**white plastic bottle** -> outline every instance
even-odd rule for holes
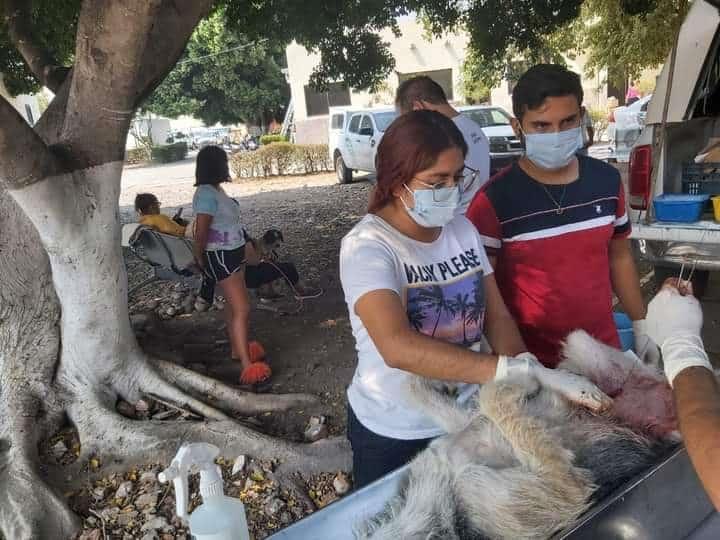
[[[250,540],[244,505],[239,499],[224,496],[222,475],[220,469],[214,462],[219,453],[219,448],[205,443],[193,443],[182,446],[168,468],[157,476],[162,483],[173,481],[176,498],[176,512],[179,517],[188,520],[191,533],[196,540]],[[200,493],[204,502],[188,517],[188,475],[198,471],[200,475]]]

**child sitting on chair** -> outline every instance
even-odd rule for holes
[[[160,214],[160,202],[154,194],[148,193],[141,193],[136,196],[135,201],[135,209],[139,216],[139,224],[150,227],[162,233],[182,237],[186,236],[187,222],[180,218],[181,209],[171,218],[164,214]]]

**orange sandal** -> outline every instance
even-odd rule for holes
[[[272,373],[271,368],[264,362],[258,361],[243,369],[240,378],[240,384],[251,385],[264,382],[268,380]]]
[[[251,362],[256,363],[265,360],[266,356],[266,352],[264,348],[260,342],[256,341],[250,341],[248,345],[249,353]]]

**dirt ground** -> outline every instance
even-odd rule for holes
[[[322,288],[325,292],[320,298],[305,300],[298,314],[282,315],[257,308],[257,300],[251,316],[251,336],[265,346],[273,373],[271,393],[306,392],[321,396],[322,404],[317,410],[305,410],[261,418],[265,431],[294,439],[299,438],[310,414],[327,415],[331,434],[343,433],[345,428],[345,390],[351,379],[355,364],[354,344],[338,274],[338,253],[341,239],[364,213],[372,183],[361,180],[349,185],[338,185],[334,174],[252,181],[226,185],[227,192],[239,201],[246,227],[253,236],[271,228],[281,229],[285,239],[284,253],[296,264],[303,280]],[[156,356],[169,359],[232,384],[238,384],[240,365],[231,361],[222,310],[179,315],[156,323],[138,335],[141,345]],[[154,282],[130,297],[131,313],[148,312],[148,307],[179,290],[185,295],[194,287],[166,282]],[[183,216],[191,216],[192,185],[151,187],[162,203],[164,212],[171,214],[180,206],[184,207]],[[149,273],[148,266],[126,251],[130,286],[140,281]],[[121,213],[124,223],[134,219],[131,204],[134,193],[145,186],[138,186],[123,194]],[[285,298],[274,305],[292,311],[297,307],[290,290],[284,286]]]

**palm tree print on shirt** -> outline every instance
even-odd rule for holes
[[[407,313],[410,324],[417,331],[429,336],[467,347],[482,339],[485,308],[485,300],[482,269],[466,274],[459,280],[441,283],[421,283],[407,288]]]

